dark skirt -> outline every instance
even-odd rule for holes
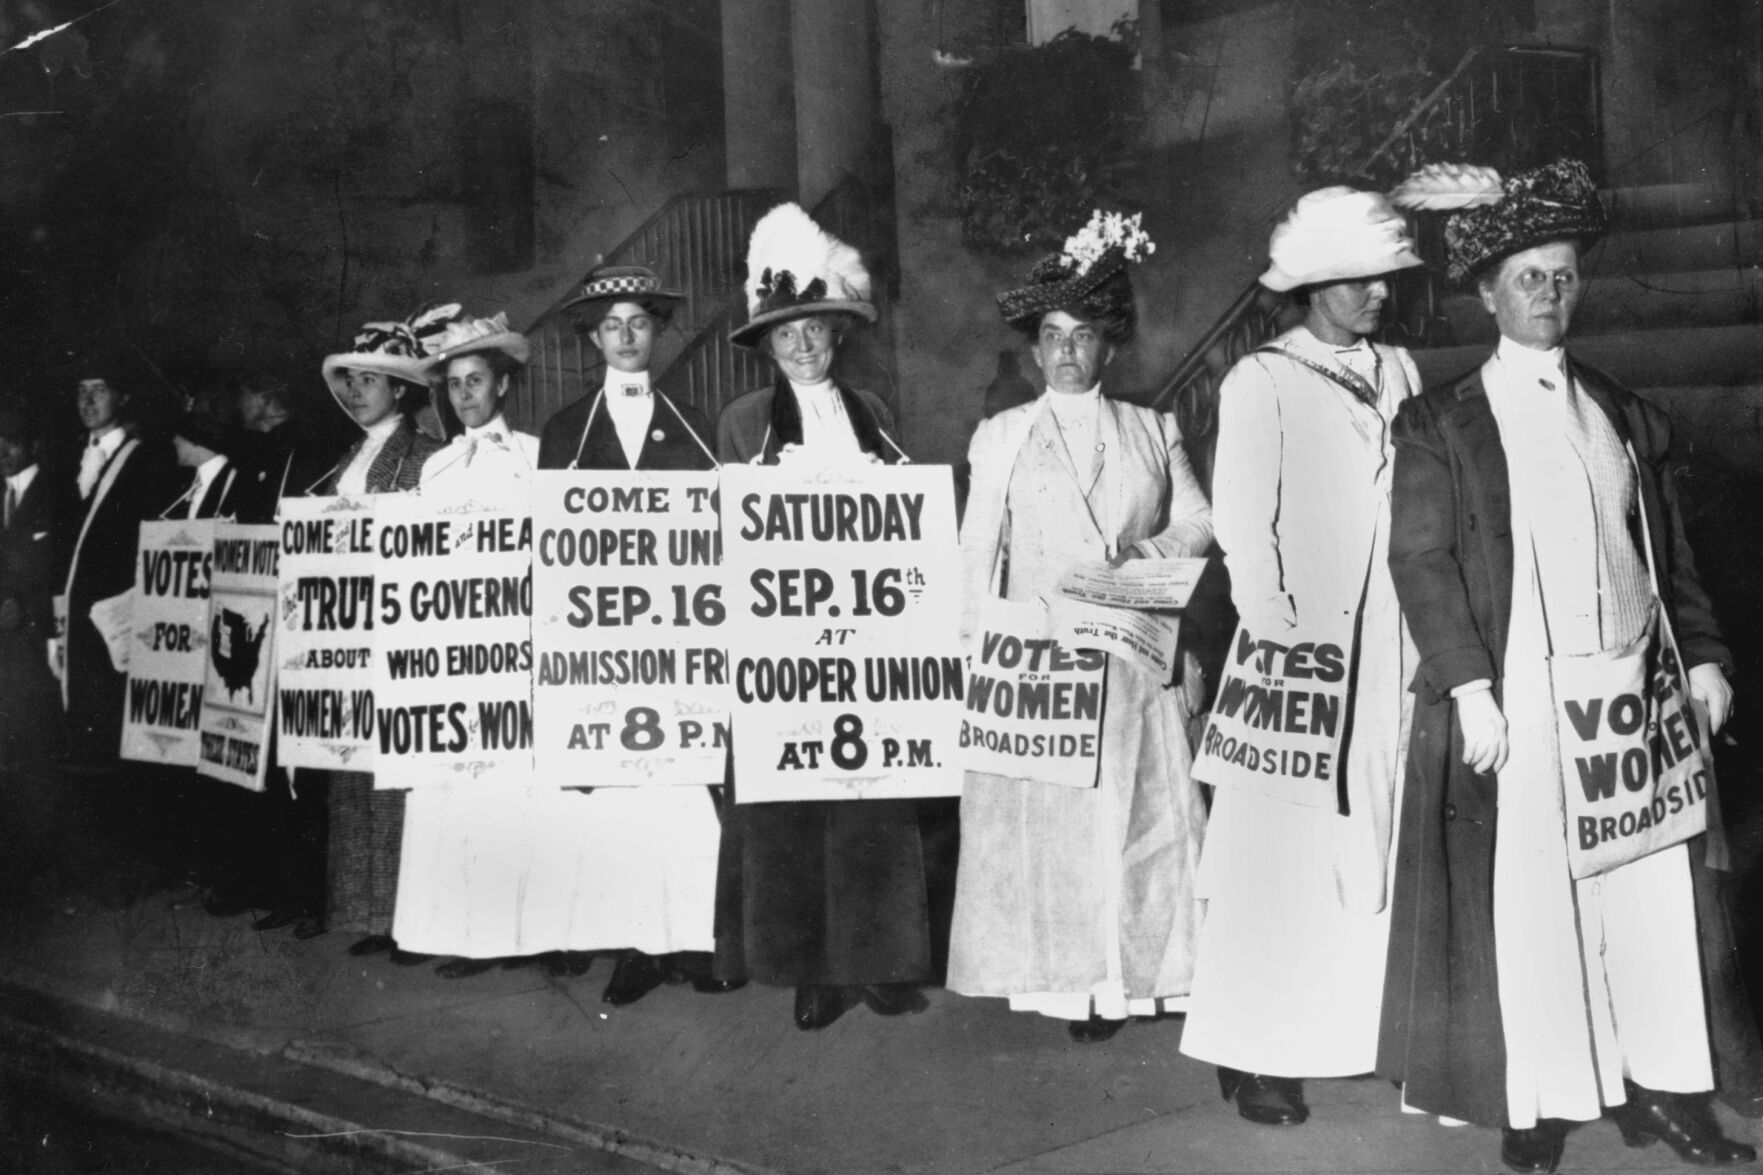
[[[768,803],[730,806],[724,816],[716,900],[716,977],[785,986],[926,983],[933,977],[923,849],[915,800]]]
[[[371,772],[329,772],[328,795],[327,923],[331,929],[390,936],[392,929],[402,841],[405,794],[403,790],[374,790]]]

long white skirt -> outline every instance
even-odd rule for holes
[[[1345,908],[1336,893],[1336,838],[1345,834],[1347,821],[1330,810],[1311,808],[1234,789],[1220,789],[1214,798],[1198,885],[1206,903],[1189,1010],[1180,1048],[1188,1056],[1249,1072],[1290,1077],[1332,1077],[1369,1072],[1375,1065],[1389,925],[1389,906],[1374,914]]]
[[[720,825],[707,792],[703,787],[601,788],[591,794],[550,789],[510,794],[447,789],[412,791],[406,814],[393,937],[407,950],[481,958],[570,950],[634,948],[653,954],[712,950],[715,877]]]

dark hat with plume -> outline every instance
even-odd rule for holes
[[[1098,324],[1108,340],[1118,346],[1132,338],[1136,317],[1127,265],[1155,251],[1155,246],[1140,227],[1142,213],[1133,216],[1096,210],[1086,226],[1067,240],[1061,253],[1041,259],[1028,273],[1028,284],[996,296],[1002,317],[1012,326],[1033,336],[1044,314],[1058,310]]]
[[[1608,219],[1587,166],[1582,161],[1566,158],[1503,178],[1491,168],[1457,164],[1434,164],[1417,171],[1389,194],[1393,203],[1404,208],[1453,212],[1444,226],[1449,275],[1456,281],[1468,281],[1514,253],[1551,242],[1574,241],[1584,250],[1608,233]]]
[[[772,327],[792,319],[839,313],[875,322],[878,314],[871,300],[871,278],[857,250],[821,229],[799,205],[789,202],[772,208],[755,225],[748,248],[746,289],[749,321],[728,336],[733,343],[754,348]]]

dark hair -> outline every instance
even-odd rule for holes
[[[498,349],[491,348],[455,356],[449,359],[440,373],[444,382],[447,371],[456,360],[470,358],[481,358],[498,379],[506,377],[512,380],[521,373],[525,365],[517,361],[506,353]]]

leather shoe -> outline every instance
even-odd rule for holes
[[[834,1022],[860,1000],[856,990],[848,987],[827,985],[806,985],[795,988],[794,1022],[799,1029],[809,1031],[823,1029]]]
[[[1625,1080],[1627,1103],[1609,1108],[1608,1114],[1617,1124],[1626,1145],[1635,1148],[1647,1146],[1656,1141],[1664,1141],[1684,1162],[1706,1166],[1727,1166],[1753,1162],[1756,1157],[1755,1147],[1725,1137],[1714,1117],[1705,1096],[1650,1090]]]
[[[293,925],[300,919],[300,915],[294,909],[287,907],[276,907],[253,921],[251,925],[253,930],[263,932],[276,930]]]
[[[1501,1159],[1509,1169],[1522,1175],[1548,1175],[1557,1169],[1563,1154],[1566,1126],[1565,1121],[1554,1119],[1539,1119],[1536,1126],[1522,1129],[1504,1128],[1502,1132]]]
[[[439,965],[434,971],[439,977],[447,979],[460,979],[481,974],[497,967],[501,961],[496,958],[483,959],[475,958],[455,958]]]
[[[624,1006],[634,1003],[663,983],[666,977],[665,970],[656,958],[636,950],[627,950],[620,955],[612,977],[603,994],[603,1002],[615,1006]]]
[[[529,955],[521,955],[519,956],[511,956],[502,958],[499,963],[502,970],[518,970],[532,966],[540,961],[541,956]]]
[[[391,948],[388,955],[388,961],[395,965],[403,967],[411,967],[431,960],[436,956],[432,954],[408,951],[398,947],[394,944]]]
[[[1222,1095],[1226,1101],[1234,1100],[1240,1116],[1248,1121],[1264,1125],[1296,1125],[1307,1121],[1309,1111],[1303,1097],[1301,1079],[1248,1073],[1220,1066],[1218,1076]]]
[[[320,936],[328,932],[328,928],[323,919],[314,915],[303,915],[295,922],[293,931],[295,939],[306,940]]]
[[[393,949],[393,941],[390,935],[374,934],[363,937],[348,948],[348,955],[355,957],[363,957]]]
[[[718,979],[712,976],[699,976],[690,980],[693,990],[702,994],[723,994],[739,990],[747,985],[747,979],[725,980]]]
[[[1069,1021],[1066,1029],[1071,1040],[1078,1043],[1101,1043],[1109,1040],[1124,1027],[1126,1020],[1104,1018],[1092,1013],[1088,1019]]]
[[[922,1012],[930,1005],[917,984],[903,983],[861,985],[858,989],[859,998],[874,1013],[884,1016],[895,1016]]]
[[[555,951],[547,954],[542,961],[547,974],[555,978],[578,977],[585,975],[591,968],[594,956],[592,952],[576,951]]]

